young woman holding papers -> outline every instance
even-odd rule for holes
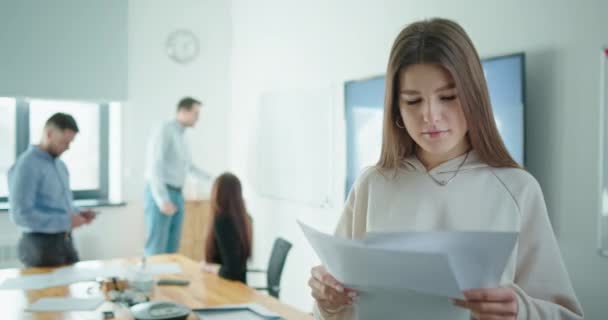
[[[495,124],[483,70],[476,50],[466,33],[457,23],[441,18],[412,23],[400,32],[393,45],[387,68],[382,150],[378,164],[362,173],[349,195],[335,234],[349,238],[363,238],[367,232],[412,231],[518,231],[520,236],[502,277],[500,287],[469,290],[463,293],[466,299],[452,301],[455,305],[469,310],[474,319],[583,319],[582,311],[571,284],[549,221],[541,189],[536,180],[513,160],[504,146]],[[323,266],[313,267],[309,285],[316,301],[315,316],[324,319],[350,319],[354,317],[352,303],[357,300],[357,292],[347,289],[328,273]]]

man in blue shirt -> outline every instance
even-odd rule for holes
[[[23,233],[18,245],[18,255],[21,262],[28,267],[38,267],[62,265],[76,263],[79,259],[71,238],[71,230],[91,222],[96,217],[92,210],[82,210],[74,206],[72,193],[69,182],[69,174],[65,163],[59,158],[69,147],[79,129],[73,117],[63,113],[56,113],[48,119],[45,125],[43,136],[39,145],[33,145],[19,156],[13,166],[9,169],[8,176],[10,212],[12,221],[20,228]]]
[[[209,174],[192,164],[191,154],[184,135],[186,128],[192,127],[197,123],[202,103],[192,98],[186,97],[179,102],[177,107],[176,118],[167,122],[155,131],[148,143],[146,167],[146,185],[144,195],[146,233],[145,254],[150,255],[168,253],[175,253],[179,248],[184,212],[184,200],[182,190],[187,174],[193,174],[204,181],[211,178]]]

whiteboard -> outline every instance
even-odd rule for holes
[[[299,91],[262,94],[259,101],[254,143],[250,151],[254,153],[250,158],[255,160],[253,171],[254,186],[258,194],[265,197],[299,203],[307,206],[324,207],[329,205],[332,181],[333,137],[332,130],[334,101],[331,89],[313,91]]]

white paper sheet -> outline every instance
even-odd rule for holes
[[[400,319],[433,320],[445,319],[454,320],[470,320],[470,312],[466,310],[453,305],[450,300],[444,297],[407,290],[387,290],[375,289],[360,292],[360,299],[354,304],[355,316],[356,319]]]
[[[176,263],[148,263],[145,269],[146,273],[153,275],[166,274],[170,274],[179,273],[182,271],[180,265]]]
[[[92,311],[98,308],[104,301],[103,297],[91,298],[78,298],[56,297],[46,297],[38,300],[26,308],[25,311],[34,312],[50,312],[73,311]]]
[[[367,233],[363,242],[368,245],[381,248],[407,251],[412,250],[444,254],[448,256],[459,286],[463,290],[477,288],[491,288],[499,286],[499,281],[512,252],[517,239],[518,233],[514,232],[405,232],[403,233]]]
[[[8,278],[0,284],[0,289],[5,290],[34,290],[46,288],[50,286],[54,286],[54,278],[49,274],[37,274],[35,275],[30,275],[13,278]]]
[[[389,250],[365,245],[362,241],[342,239],[324,234],[300,223],[300,225],[309,241],[330,273],[339,281],[350,287],[364,290],[372,288],[381,289],[403,289],[452,298],[464,298],[445,254],[421,252]]]
[[[360,299],[355,305],[355,314],[359,319],[382,318],[397,318],[411,315],[418,319],[468,319],[469,314],[466,310],[453,306],[448,298],[463,298],[462,291],[478,284],[497,285],[517,238],[517,233],[478,233],[456,232],[447,233],[431,232],[372,234],[361,240],[346,239],[321,233],[299,222],[306,237],[326,268],[339,282],[360,292]]]

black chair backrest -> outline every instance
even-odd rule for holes
[[[267,270],[267,279],[268,293],[272,296],[278,299],[280,288],[280,282],[283,270],[286,260],[288,254],[292,246],[292,244],[284,239],[279,237],[275,241],[273,246],[269,263]]]

